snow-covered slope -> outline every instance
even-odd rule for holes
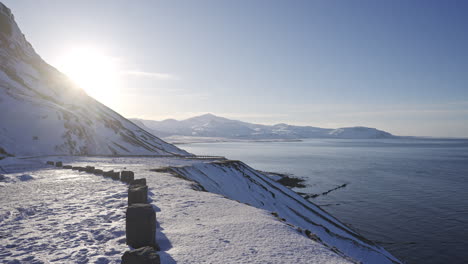
[[[87,173],[44,166],[48,157],[41,160],[8,158],[0,161],[0,185],[0,259],[0,263],[120,263],[122,254],[129,248],[125,243],[125,208],[127,204],[127,186],[121,182]],[[55,158],[73,166],[91,165],[106,170],[112,169],[118,171],[124,168],[134,171],[136,176],[146,178],[149,189],[149,199],[157,214],[156,237],[160,250],[161,263],[220,263],[233,264],[246,263],[347,264],[356,263],[318,241],[311,239],[294,227],[274,216],[270,212],[227,199],[218,194],[197,191],[192,188],[193,183],[166,173],[149,171],[149,169],[173,164],[188,165],[202,161],[174,157],[170,158],[126,157],[115,158],[91,157],[68,157]]]
[[[184,120],[179,121],[172,119],[160,121],[133,119],[132,120],[143,124],[150,129],[153,134],[162,137],[184,136],[238,139],[249,139],[253,140],[270,139],[292,139],[315,138],[349,138],[353,139],[386,138],[390,138],[395,137],[389,133],[374,128],[360,127],[355,127],[334,129],[330,129],[307,126],[294,126],[286,124],[278,124],[270,126],[266,125],[254,124],[220,117],[210,114],[194,117]]]
[[[27,41],[15,22],[14,18],[9,9],[0,3],[0,157],[11,155],[21,156],[30,155],[56,154],[91,155],[104,155],[115,154],[124,155],[161,154],[165,155],[172,154],[187,155],[188,153],[159,139],[87,95],[83,90],[74,86],[67,77],[42,60]]]
[[[200,185],[199,189],[219,194],[246,204],[269,211],[291,224],[304,230],[309,230],[311,238],[324,244],[338,253],[363,263],[399,263],[401,262],[383,248],[363,237],[314,204],[287,188],[274,181],[267,176],[253,169],[239,161],[221,161],[208,163],[196,163],[188,166],[168,168],[168,170],[180,177],[194,181]]]
[[[393,137],[390,133],[373,128],[363,127],[349,127],[345,128],[341,128],[335,129],[329,132],[328,134],[334,137],[341,138],[367,139],[372,138],[370,139],[379,138],[389,138]]]

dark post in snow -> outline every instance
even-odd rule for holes
[[[103,176],[106,177],[111,177],[114,172],[115,171],[111,170],[109,171],[103,172]]]
[[[148,203],[147,196],[148,198],[148,186],[144,185],[133,185],[129,187],[128,192],[128,204],[129,206],[133,204],[143,203],[144,204]]]
[[[62,167],[63,165],[61,161],[59,161],[55,163],[55,166],[58,167]]]
[[[91,173],[93,173],[95,168],[96,167],[90,166],[86,166],[86,172]]]
[[[122,257],[122,264],[160,264],[160,259],[159,255],[155,252],[153,248],[149,247],[144,247],[136,249],[130,251],[126,251]]]
[[[72,166],[70,165],[64,165],[63,168],[66,169],[72,169]]]
[[[138,185],[142,186],[146,186],[146,178],[139,178],[141,179],[136,179],[131,181],[130,183],[130,187]]]
[[[98,175],[102,175],[103,174],[103,170],[99,169],[95,169],[94,172],[94,174]]]
[[[46,164],[49,165],[54,165],[54,162],[52,161],[47,161]]]
[[[110,175],[110,177],[114,180],[120,180],[120,173],[118,172],[112,172]]]
[[[129,183],[134,180],[134,175],[133,171],[122,171],[120,177],[121,177],[121,181],[128,183]]]
[[[137,248],[149,246],[155,249],[157,248],[156,241],[156,215],[153,208],[150,204],[133,204],[128,207],[126,213],[126,244],[134,248]]]

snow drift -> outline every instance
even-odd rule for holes
[[[188,153],[159,139],[87,95],[84,91],[77,87],[64,75],[41,59],[24,37],[14,20],[13,16],[8,8],[0,2],[0,146],[0,157],[15,155],[23,156],[30,155],[58,154],[79,155],[130,155],[157,154],[170,155],[174,154],[187,155]]]

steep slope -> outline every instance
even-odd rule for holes
[[[315,138],[339,138],[343,139],[347,138],[354,139],[387,138],[393,138],[394,136],[387,132],[373,128],[361,127],[355,127],[334,129],[330,129],[307,126],[294,126],[286,124],[277,124],[272,126],[249,123],[220,117],[210,114],[203,115],[179,121],[170,119],[159,121],[136,119],[131,119],[142,123],[150,129],[152,133],[160,137],[179,136],[210,137],[218,137],[234,139],[292,139]]]
[[[163,141],[142,129],[112,110],[87,95],[84,91],[77,87],[64,75],[41,59],[24,37],[14,20],[13,16],[8,8],[0,3],[0,146],[0,156],[13,155],[17,156],[55,154],[84,155],[139,155],[148,154],[155,155],[159,154],[166,155],[189,155],[185,151]]]
[[[177,176],[193,181],[198,184],[198,189],[219,194],[231,199],[248,204],[254,207],[264,209],[271,212],[279,218],[304,230],[305,235],[327,246],[337,253],[350,257],[360,263],[402,263],[383,248],[362,236],[320,208],[289,189],[274,181],[265,175],[256,171],[240,161],[226,161],[206,163],[198,163],[187,166],[166,168],[165,170]]]

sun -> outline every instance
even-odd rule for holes
[[[118,61],[116,58],[107,55],[98,49],[91,47],[79,47],[71,49],[63,54],[59,59],[56,65],[59,70],[65,74],[81,88],[85,90],[87,94],[98,100],[108,101],[117,91],[120,84],[119,76]]]

